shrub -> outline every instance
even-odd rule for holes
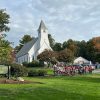
[[[37,70],[30,70],[28,73],[29,78],[30,77],[34,76],[38,76],[38,74]]]
[[[28,62],[23,62],[23,66],[28,67]]]
[[[41,76],[45,76],[47,73],[47,71],[45,70],[38,70],[38,75]]]
[[[8,75],[2,74],[0,74],[0,78],[5,77]]]
[[[28,72],[27,68],[19,64],[12,64],[11,67],[11,75],[17,77],[23,76],[27,76]]]
[[[29,67],[39,67],[39,62],[34,60],[35,61],[33,61],[29,63],[28,64]]]
[[[29,78],[30,77],[35,76],[45,76],[47,73],[47,71],[45,70],[40,69],[42,70],[30,70],[28,73]]]
[[[23,62],[23,66],[28,67],[42,67],[43,65],[43,63],[35,60],[29,63],[25,62]]]

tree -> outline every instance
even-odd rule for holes
[[[0,32],[7,31],[8,31],[11,29],[6,25],[9,24],[9,20],[10,16],[6,13],[4,9],[1,9],[0,12]]]
[[[60,43],[55,43],[54,47],[53,48],[54,51],[61,51],[62,49],[62,44]]]
[[[65,49],[59,52],[58,53],[57,60],[59,61],[68,63],[73,62],[74,56],[73,52],[69,49]]]
[[[96,37],[91,39],[87,42],[87,53],[88,59],[94,62],[99,62],[100,64],[100,37]]]
[[[12,51],[12,47],[10,45],[11,43],[7,40],[5,40],[6,35],[4,34],[0,34],[0,63],[5,63],[3,64],[8,63],[9,63],[13,61],[12,58],[12,53],[11,55]],[[5,30],[5,32],[10,30],[10,28],[6,25],[9,24],[9,20],[10,16],[6,13],[4,9],[1,9],[0,12],[0,32],[4,32]]]
[[[49,65],[53,57],[55,57],[55,55],[53,51],[49,50],[45,49],[47,50],[45,50],[40,54],[37,56],[37,59],[40,61],[47,62],[49,68]]]
[[[52,34],[48,34],[48,38],[50,43],[50,46],[53,50],[54,44],[55,46],[55,41],[51,35]]]
[[[79,52],[78,56],[81,56],[87,59],[87,42],[83,40],[81,42],[77,42],[77,46],[79,47]]]
[[[75,57],[77,57],[79,52],[78,53],[79,49],[77,45],[77,41],[75,41],[71,39],[70,39],[66,42],[67,41],[63,42],[63,49],[66,49],[64,48],[70,49],[73,53]]]
[[[6,40],[3,38],[4,39],[0,39],[0,63],[4,64],[7,63],[11,63],[13,61],[12,54],[12,50],[13,50],[11,46],[10,47],[10,42]]]
[[[18,41],[20,42],[19,46],[16,46],[15,49],[16,53],[20,51],[20,50],[24,45],[25,44],[33,39],[34,39],[36,38],[29,36],[31,35],[24,35],[21,40]]]
[[[22,46],[26,43],[32,40],[34,38],[29,35],[24,35],[20,41],[20,45],[22,45]]]
[[[65,42],[67,41],[63,42],[63,49],[67,48],[67,42]]]

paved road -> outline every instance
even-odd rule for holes
[[[97,69],[92,72],[94,73],[100,73],[100,69]]]

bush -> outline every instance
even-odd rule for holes
[[[31,70],[28,72],[28,76],[32,77],[33,76],[38,76],[38,74],[37,70]]]
[[[23,62],[23,66],[28,67],[28,63],[27,62]]]
[[[8,77],[7,76],[6,74],[0,74],[0,78],[4,77]]]
[[[33,60],[30,64],[29,62],[29,67],[39,67],[39,62],[34,60],[34,62]]]
[[[30,70],[28,73],[29,78],[30,77],[35,76],[45,76],[47,73],[47,71],[45,70],[40,69],[42,70]]]
[[[28,67],[39,67],[43,66],[43,63],[39,62],[34,60],[35,61],[29,62],[31,63],[23,62],[23,66]]]
[[[19,64],[12,64],[11,67],[11,75],[17,77],[23,76],[27,76],[28,75],[28,71],[27,68]]]
[[[38,70],[38,75],[41,76],[45,76],[47,73],[47,71],[45,70]]]

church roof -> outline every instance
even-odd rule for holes
[[[44,23],[43,20],[41,20],[40,25],[38,29],[39,33],[41,30],[41,29],[45,29],[43,30],[47,29],[47,28]]]
[[[28,52],[32,47],[34,45],[38,38],[34,38],[36,39],[33,39],[24,45],[21,49],[16,55],[16,57],[19,57],[24,55],[28,53]]]

